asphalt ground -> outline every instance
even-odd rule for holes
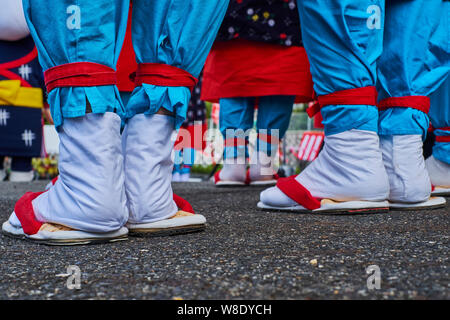
[[[208,223],[206,231],[194,234],[159,238],[131,238],[127,241],[106,244],[72,247],[52,247],[0,235],[0,299],[449,299],[449,207],[428,211],[394,211],[384,214],[341,216],[329,216],[259,211],[256,206],[261,188],[254,187],[217,189],[210,183],[174,183],[174,191],[189,200],[197,212],[206,216]],[[46,185],[45,180],[26,184],[0,182],[0,221],[6,221],[16,201],[25,191],[40,191]],[[68,289],[67,266],[76,266],[81,270],[80,289]],[[370,276],[365,269],[372,265],[378,266],[381,276],[380,289],[369,289],[367,283]]]

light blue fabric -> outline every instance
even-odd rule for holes
[[[376,106],[362,105],[338,105],[340,106],[330,105],[331,106],[326,106],[321,109],[321,114],[323,117],[323,122],[325,135],[337,134],[352,129],[364,130],[376,132],[378,131],[378,110]]]
[[[438,88],[450,71],[449,29],[450,13],[450,2],[439,0],[397,0],[386,2],[386,16],[383,53],[378,63],[378,84],[379,98],[410,96],[418,95],[423,96],[428,96]],[[429,123],[429,119],[425,113],[411,108],[393,108],[380,112],[379,129],[379,135],[420,134],[425,138]]]
[[[376,85],[376,62],[382,53],[383,39],[383,24],[384,0],[332,0],[328,1],[318,0],[297,0],[302,26],[302,39],[310,61],[315,90],[318,95],[324,95],[343,90]],[[377,132],[378,112],[374,106],[363,106],[331,105],[322,109],[326,135],[336,134],[352,129],[359,129]],[[379,19],[380,28],[368,28],[368,21],[378,22],[369,18],[377,12],[368,9],[376,4],[381,10],[381,22]]]
[[[434,133],[437,136],[450,136],[450,131],[446,130],[439,130],[438,128],[450,127],[450,74],[442,85],[430,96],[431,102],[431,106],[429,115],[431,120],[432,125],[435,129]],[[444,142],[436,142],[433,148],[433,156],[437,159],[446,163],[450,164],[450,143]]]
[[[183,69],[197,78],[200,73],[226,12],[230,0],[205,1],[201,0],[171,0],[159,1],[133,0],[132,37],[138,63],[163,63]],[[167,87],[144,84],[135,89],[128,103],[126,116],[128,119],[139,113],[154,114],[162,107],[176,114],[176,129],[185,121],[190,94],[189,88],[183,87]]]
[[[256,127],[259,133],[272,135],[281,139],[285,134],[288,128],[292,112],[295,96],[264,96],[258,98],[258,109]],[[228,129],[233,130],[240,130],[236,135],[237,138],[249,138],[244,133],[248,130],[253,128],[254,124],[254,113],[256,98],[252,97],[238,97],[236,98],[226,98],[220,99],[220,105],[219,124],[222,135],[226,140],[226,132]],[[242,146],[236,147],[225,147],[224,158],[249,157],[248,149]],[[268,155],[277,150],[277,145],[267,143],[258,139],[256,147],[258,151],[266,151]],[[272,130],[279,130],[277,132]]]
[[[394,0],[385,2],[384,0],[328,0],[297,0],[301,19],[303,41],[310,60],[316,93],[322,95],[353,88],[378,85],[381,99],[392,96],[428,95],[438,87],[449,71],[449,43],[448,39],[449,21],[449,2],[440,0]],[[420,111],[407,108],[395,108],[381,112],[377,126],[378,115],[373,106],[328,106],[322,109],[326,134],[330,135],[353,129],[358,129],[374,131],[382,135],[401,134],[421,134],[425,136],[428,126],[428,117]],[[377,85],[377,66],[379,81]]]
[[[40,0],[23,0],[24,9],[27,23],[38,50],[40,62],[44,70],[63,64],[77,62],[92,62],[102,64],[115,69],[125,34],[129,4],[129,0],[98,0],[94,1],[82,0],[60,0],[56,1]],[[63,119],[83,116],[86,112],[86,101],[90,104],[93,113],[117,112],[120,116],[124,116],[124,108],[119,97],[117,86],[99,86],[92,87],[56,88],[50,92],[48,99],[53,119],[57,128],[63,123]]]

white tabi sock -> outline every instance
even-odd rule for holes
[[[247,166],[245,163],[245,159],[241,158],[237,159],[226,159],[220,172],[219,176],[221,180],[226,181],[232,181],[245,182],[246,178],[246,170]]]
[[[431,184],[429,176],[425,166],[423,154],[423,144],[421,135],[394,135],[390,136],[381,136],[380,139],[384,163],[389,179],[390,188],[389,201],[396,202],[415,203],[425,201],[429,199],[431,191]]]
[[[102,233],[118,230],[125,224],[128,218],[124,185],[123,162],[120,131],[121,118],[115,113],[108,112],[104,114],[88,114],[83,117],[73,118],[66,118],[59,132],[60,145],[59,166],[60,175],[54,186],[36,198],[32,202],[36,217],[39,221],[61,224],[77,230]]]
[[[268,156],[266,152],[258,151],[254,151],[251,158],[250,171],[250,181],[273,180],[273,175],[277,172],[274,168],[274,161],[275,163],[274,157]]]
[[[384,168],[377,133],[370,131],[353,129],[342,133],[326,136],[324,148],[313,162],[296,177],[297,181],[310,191],[313,197],[343,201],[363,200],[372,201],[382,201],[387,199],[389,192],[388,178]],[[293,206],[297,204],[275,186],[263,191],[259,197],[264,204],[275,206]]]
[[[138,114],[129,119],[123,134],[123,140],[125,159],[125,183],[130,213],[129,223],[136,224],[153,222],[169,218],[175,215],[178,209],[173,199],[173,193],[171,185],[173,165],[171,155],[174,143],[171,139],[175,121],[174,117],[157,114],[150,115]]]
[[[431,156],[425,161],[427,170],[429,174],[432,185],[442,187],[450,188],[450,164],[441,161],[432,156]]]

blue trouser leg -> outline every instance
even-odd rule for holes
[[[179,169],[183,162],[183,150],[181,149],[179,150],[174,150],[174,171],[180,171]]]
[[[38,49],[40,62],[44,70],[63,64],[75,62],[92,62],[102,64],[115,69],[125,34],[129,4],[129,0],[100,0],[96,1],[80,0],[76,1],[68,0],[49,1],[45,0],[23,0],[24,10],[29,29]],[[117,112],[122,115],[124,110],[119,97],[119,93],[116,86],[110,85],[106,86],[56,88],[49,93],[48,100],[55,125],[59,127],[63,122],[63,118],[73,118],[85,115],[88,101],[93,113]]]
[[[243,138],[248,140],[248,135],[244,133],[253,128],[254,116],[255,98],[247,97],[242,97],[240,98],[226,98],[220,99],[219,124],[221,132],[225,140],[235,138]],[[240,157],[248,157],[248,151],[246,147],[242,145],[232,147],[230,146],[225,146],[224,153],[224,159],[228,159]],[[227,134],[227,129],[230,132]]]
[[[225,14],[229,1],[225,0],[212,1],[192,0],[174,0],[158,1],[137,0],[133,2],[132,32],[133,44],[136,54],[137,63],[159,63],[177,67],[186,71],[198,78]],[[135,89],[127,105],[127,119],[131,118],[135,115],[141,113],[148,115],[156,113],[161,107],[175,113],[177,129],[182,124],[185,118],[190,97],[190,90],[186,87],[174,87],[158,86],[145,83]]]
[[[450,14],[449,9],[450,3],[440,0],[418,0],[412,1],[396,0],[386,2],[386,16],[383,53],[378,63],[378,89],[381,99],[392,97],[417,96],[429,96],[444,80],[450,70],[449,57],[448,23]],[[429,124],[429,120],[426,114],[416,109],[401,107],[403,108],[391,108],[380,112],[379,129],[379,135],[421,134],[425,137]]]
[[[194,148],[184,148],[183,151],[183,163],[187,166],[191,166],[195,163],[195,159],[196,151]]]
[[[431,123],[435,130],[434,132],[437,137],[442,136],[450,136],[450,131],[448,128],[450,128],[450,76],[448,76],[446,80],[430,97],[431,99],[431,106],[429,116],[431,120]],[[436,142],[433,148],[433,155],[435,158],[448,164],[450,164],[450,142]],[[446,128],[445,130],[439,129],[440,128]]]
[[[338,91],[376,85],[376,62],[382,51],[383,32],[381,15],[384,10],[384,0],[331,0],[327,1],[319,0],[297,0],[298,4],[302,27],[302,36],[304,45],[310,60],[315,92],[319,95],[325,95]],[[376,106],[340,105],[330,105],[322,108],[321,112],[324,119],[325,135],[335,134],[352,129],[368,130],[377,132],[378,112]],[[368,27],[369,21],[376,21],[373,26]],[[371,19],[375,14],[375,19]]]
[[[257,150],[266,152],[269,156],[276,153],[279,144],[279,140],[283,138],[288,128],[295,100],[295,96],[265,96],[263,97],[259,97],[257,123],[257,127],[258,133],[264,135],[265,134],[270,135],[275,143],[270,143],[265,139],[257,139]]]
[[[182,165],[192,166],[195,162],[195,151],[197,151],[193,148],[184,148],[180,150],[175,150],[174,159],[174,166],[177,167],[178,165],[178,169],[174,171],[180,171],[179,167]]]
[[[196,150],[192,148],[184,148],[183,151],[183,165],[180,170],[181,172],[181,174],[189,174],[191,171],[193,164],[194,166],[195,160],[195,156]]]

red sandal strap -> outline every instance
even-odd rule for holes
[[[188,201],[183,198],[179,196],[174,193],[173,195],[173,199],[177,206],[179,210],[185,211],[191,213],[195,213],[191,205]]]
[[[219,181],[221,181],[220,176],[220,171],[222,170],[218,170],[214,175],[214,180],[216,185]]]
[[[35,216],[34,209],[32,205],[32,201],[40,195],[46,191],[42,192],[27,192],[19,199],[15,205],[14,211],[17,217],[21,224],[24,233],[28,235],[32,235],[37,233],[41,227],[43,223],[37,220]]]
[[[291,199],[299,204],[309,210],[314,210],[320,208],[321,206],[319,199],[313,197],[309,191],[295,179],[295,175],[290,177],[278,179],[276,186],[285,194]]]
[[[250,169],[247,169],[246,173],[245,184],[248,185],[251,183],[250,174]]]

